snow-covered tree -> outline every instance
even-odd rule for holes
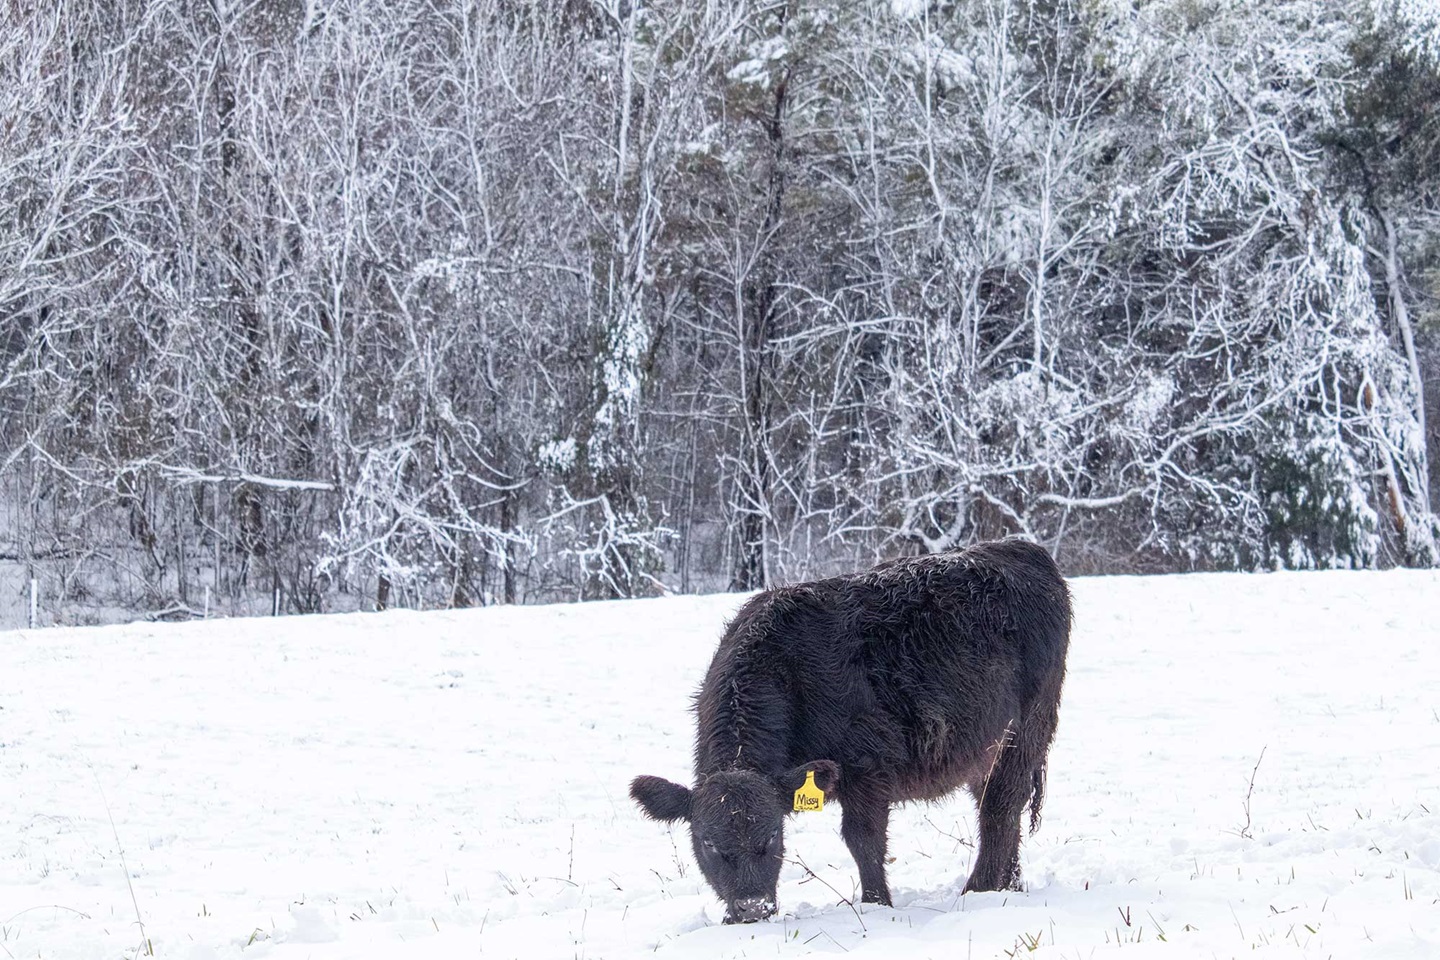
[[[865,0],[568,0],[554,5],[495,0],[133,0],[100,4],[0,4],[0,560],[78,603],[87,594],[182,615],[210,596],[225,609],[479,603],[764,585],[1019,530],[1050,544],[1072,570],[1435,564],[1440,463],[1440,162],[1440,13],[1419,0]]]

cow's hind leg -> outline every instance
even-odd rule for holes
[[[988,777],[981,783],[970,788],[978,803],[979,845],[972,873],[963,891],[1019,890],[1020,886],[1019,851],[1022,815],[1033,791],[1035,766],[1020,748],[1012,746],[1004,750]]]
[[[865,784],[853,783],[846,786],[842,807],[841,833],[859,869],[863,902],[892,905],[885,874],[885,863],[889,810],[889,801],[880,789],[867,789]]]

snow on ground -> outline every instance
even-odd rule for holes
[[[1433,960],[1440,944],[1440,573],[1401,572],[1108,578],[1074,581],[1078,614],[1043,826],[1023,849],[1028,893],[958,895],[972,858],[973,810],[963,799],[900,809],[891,821],[895,909],[847,906],[857,875],[838,835],[839,809],[793,818],[787,845],[820,879],[792,864],[781,877],[781,917],[754,926],[725,926],[691,859],[685,834],[641,819],[625,792],[637,772],[686,778],[692,732],[687,701],[738,598],[724,596],[538,608],[152,624],[0,634],[0,946],[8,957],[117,958],[212,958],[757,957],[843,953],[865,957],[1374,957]]]

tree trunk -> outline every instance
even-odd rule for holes
[[[774,359],[771,341],[777,313],[778,275],[771,243],[783,220],[786,179],[785,113],[790,75],[788,69],[775,88],[772,113],[765,123],[770,151],[766,214],[757,240],[760,250],[750,279],[741,286],[741,369],[743,401],[737,518],[738,550],[729,588],[734,591],[746,591],[768,587],[771,573],[768,558],[774,465],[769,442],[772,427]]]

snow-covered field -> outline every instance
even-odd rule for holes
[[[769,957],[825,953],[880,957],[1367,957],[1430,960],[1440,955],[1440,573],[1399,572],[1111,578],[1074,580],[1077,614],[1060,734],[1054,747],[1044,825],[1023,849],[1028,893],[958,895],[972,858],[972,809],[965,799],[899,809],[891,822],[895,909],[847,906],[857,875],[838,835],[839,809],[794,817],[787,838],[794,863],[782,873],[780,917],[758,925],[725,926],[693,863],[684,834],[641,819],[625,792],[637,772],[687,778],[692,727],[687,703],[737,597],[683,598],[580,606],[160,624],[0,633],[0,948],[11,958],[177,958]]]

